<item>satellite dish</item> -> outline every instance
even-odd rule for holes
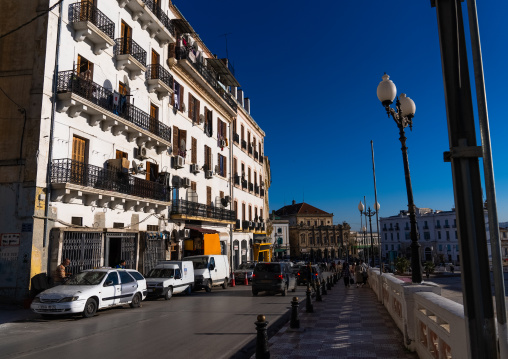
[[[135,175],[136,174],[138,173],[138,165],[133,159],[132,161],[132,169]]]

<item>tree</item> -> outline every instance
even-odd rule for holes
[[[395,261],[395,266],[398,273],[401,274],[405,273],[409,267],[410,263],[410,262],[407,258],[403,257],[398,257]]]

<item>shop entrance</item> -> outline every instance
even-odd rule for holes
[[[114,267],[119,264],[121,260],[126,260],[126,268],[136,269],[135,252],[136,254],[136,234],[126,233],[106,233],[106,244],[105,257],[106,261],[105,266]]]

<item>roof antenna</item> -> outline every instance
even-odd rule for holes
[[[225,37],[226,51],[226,57],[229,61],[228,49],[227,36],[233,33],[226,33],[219,36],[223,36]]]

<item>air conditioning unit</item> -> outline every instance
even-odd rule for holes
[[[143,160],[148,158],[147,155],[147,148],[144,146],[139,146],[137,150],[137,153],[136,158],[140,160]]]
[[[205,178],[209,179],[213,178],[213,171],[209,170],[208,169],[205,173]]]
[[[181,156],[175,156],[174,159],[174,168],[178,169],[179,168],[183,168],[185,163],[185,159]]]
[[[181,184],[183,186],[181,187],[188,188],[191,186],[191,182],[189,178],[182,178]]]
[[[195,164],[191,164],[190,168],[190,172],[193,173],[198,173],[200,172],[199,165]]]
[[[158,182],[167,187],[169,187],[171,186],[170,177],[170,173],[166,172],[160,172],[157,179]]]
[[[226,147],[227,145],[226,146],[226,141],[224,140],[220,140],[219,143],[219,147]]]

